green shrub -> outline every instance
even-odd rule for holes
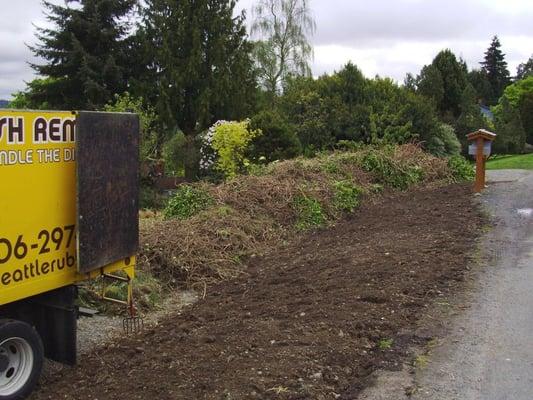
[[[335,208],[341,211],[349,212],[353,212],[360,204],[360,197],[363,192],[362,188],[348,181],[340,181],[334,183],[334,187],[335,193],[334,202]]]
[[[427,151],[436,156],[441,157],[452,155],[456,155],[460,154],[461,150],[461,144],[458,139],[455,132],[454,128],[450,125],[446,124],[440,124],[439,128],[436,130],[436,134],[429,138],[425,146]]]
[[[164,295],[161,282],[151,274],[138,268],[136,271],[134,283],[134,292],[133,294],[136,301],[143,309],[150,310],[156,309],[163,301]]]
[[[279,113],[271,111],[262,111],[251,119],[250,124],[250,128],[254,131],[259,131],[263,133],[255,137],[252,142],[249,152],[250,158],[256,161],[263,157],[269,162],[277,160],[281,160],[293,158],[301,154],[301,144],[295,132],[284,118]]]
[[[163,149],[163,157],[165,168],[165,173],[175,176],[184,176],[184,169],[186,153],[185,147],[186,141],[185,135],[181,132],[177,132],[164,144]]]
[[[352,140],[340,140],[335,144],[335,148],[338,150],[345,151],[349,151],[353,152],[361,150],[364,146],[365,145],[361,142],[357,142]]]
[[[141,185],[140,189],[139,198],[139,209],[160,209],[164,207],[164,196],[155,189],[149,186],[145,185]]]
[[[122,93],[124,94],[115,95],[113,102],[104,106],[104,110],[108,112],[132,112],[137,114],[139,118],[141,132],[140,143],[140,157],[142,161],[155,157],[157,153],[158,144],[157,143],[158,135],[156,131],[157,117],[155,110],[149,106],[145,106],[143,98],[138,98],[131,95],[127,92]]]
[[[458,181],[472,181],[475,176],[475,171],[473,165],[467,161],[464,157],[460,156],[453,156],[448,159],[448,165],[452,173],[454,180]]]
[[[168,202],[164,212],[165,218],[169,218],[186,219],[191,217],[208,208],[213,204],[213,200],[209,194],[203,190],[188,185],[184,185],[179,187],[174,195]]]
[[[339,174],[341,171],[340,165],[335,161],[337,160],[331,160],[327,161],[323,164],[322,169],[325,173],[336,175],[334,174]]]
[[[223,173],[226,178],[232,178],[245,169],[250,164],[249,160],[245,157],[245,153],[253,139],[261,134],[261,131],[249,129],[249,121],[244,121],[240,122],[220,122],[215,125],[211,143],[212,148],[215,150],[217,156],[216,165],[216,169]]]
[[[324,225],[327,220],[320,202],[316,199],[303,194],[296,197],[293,201],[293,206],[297,213],[297,218],[296,227],[300,230],[306,230],[316,228]]]
[[[392,150],[387,147],[379,149],[371,149],[364,155],[361,161],[361,168],[365,171],[373,174],[379,183],[396,189],[405,190],[411,186],[419,182],[423,179],[423,171],[421,167],[417,165],[411,165],[393,160],[391,152]]]

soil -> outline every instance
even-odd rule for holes
[[[413,334],[416,323],[436,298],[449,295],[466,276],[484,220],[468,185],[454,185],[384,196],[381,202],[364,206],[349,218],[332,227],[307,234],[292,242],[281,244],[267,255],[249,259],[247,276],[209,288],[205,298],[178,315],[168,315],[157,327],[146,330],[143,334],[105,345],[93,352],[82,356],[78,367],[60,372],[34,395],[33,399],[233,399],[355,399],[362,389],[369,384],[371,373],[379,369],[394,370],[400,368],[412,344],[422,344],[432,339]]]

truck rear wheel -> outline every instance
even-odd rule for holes
[[[25,399],[33,390],[39,379],[43,363],[44,354],[43,345],[40,336],[33,327],[24,322],[13,320],[0,319],[0,400],[16,400]]]

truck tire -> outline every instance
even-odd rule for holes
[[[27,398],[38,382],[42,368],[44,356],[43,344],[39,335],[33,327],[24,322],[7,319],[0,319],[0,400],[19,400]]]

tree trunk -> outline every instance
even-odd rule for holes
[[[185,178],[189,181],[194,181],[198,180],[199,172],[199,148],[198,144],[197,135],[193,133],[185,133],[185,151],[184,158]]]

